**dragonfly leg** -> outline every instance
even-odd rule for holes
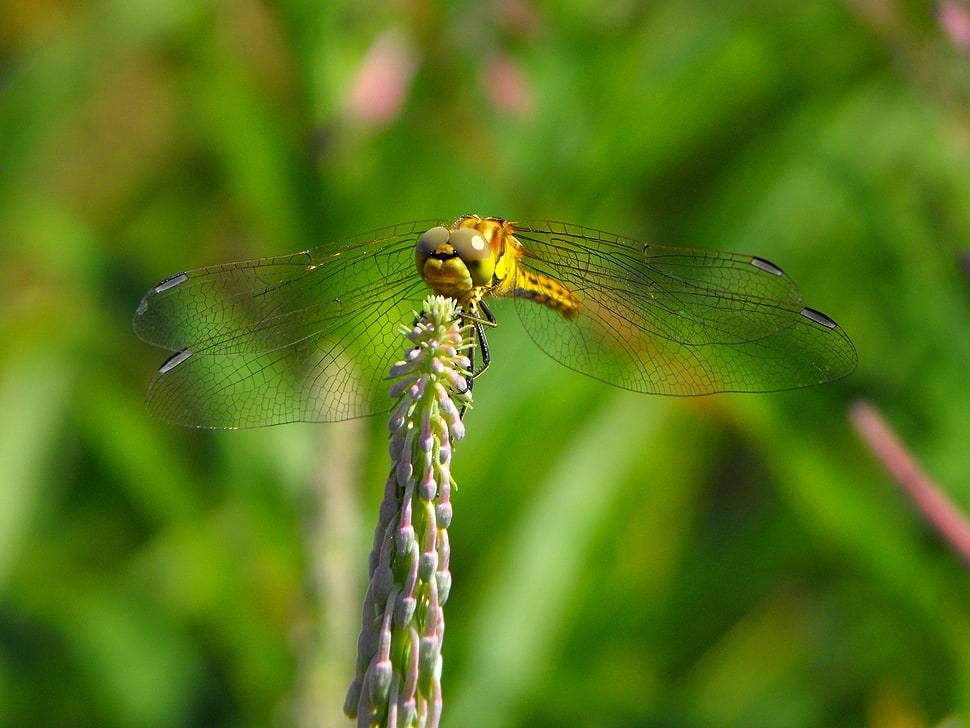
[[[480,301],[477,306],[486,318],[475,317],[471,319],[475,327],[477,342],[477,347],[481,350],[482,363],[481,368],[476,371],[473,358],[471,368],[472,374],[468,381],[471,385],[471,380],[478,377],[487,369],[490,364],[491,359],[489,346],[485,334],[484,325],[495,326],[497,325],[495,317],[485,303]]]
[[[487,369],[491,361],[490,352],[484,329],[484,325],[497,326],[495,317],[484,302],[479,301],[475,306],[472,313],[462,313],[464,317],[473,324],[476,336],[476,346],[469,351],[470,367],[470,374],[465,377],[468,392],[472,391],[474,380]],[[482,365],[480,369],[476,371],[475,362],[475,348],[481,350]],[[477,315],[479,309],[485,318]],[[460,415],[464,416],[465,408],[462,408]]]

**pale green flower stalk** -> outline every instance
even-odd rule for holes
[[[471,327],[461,323],[454,300],[430,295],[424,302],[424,312],[413,327],[400,330],[410,343],[404,359],[392,366],[388,379],[398,379],[390,388],[390,397],[401,398],[389,421],[391,465],[369,562],[370,582],[364,601],[355,678],[346,697],[344,711],[362,727],[435,727],[439,725],[442,703],[440,682],[444,625],[443,607],[450,590],[448,527],[451,521],[451,442],[465,436],[460,413],[472,403],[467,380],[470,359],[462,354],[471,346]]]

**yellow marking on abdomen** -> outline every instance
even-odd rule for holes
[[[516,273],[515,285],[507,295],[514,297],[530,299],[542,305],[558,311],[568,319],[574,318],[578,314],[582,304],[578,296],[557,280],[536,273],[532,271],[519,269]]]

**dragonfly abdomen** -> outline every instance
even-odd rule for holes
[[[513,297],[529,299],[547,307],[559,311],[566,319],[572,319],[578,314],[581,307],[581,302],[578,296],[561,283],[551,278],[526,270],[519,270],[516,275],[516,284],[507,295]]]

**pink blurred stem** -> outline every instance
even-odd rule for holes
[[[880,412],[867,401],[861,400],[854,403],[850,409],[849,415],[854,427],[886,469],[949,544],[970,564],[970,523],[943,491],[927,476],[915,459],[895,434]]]

